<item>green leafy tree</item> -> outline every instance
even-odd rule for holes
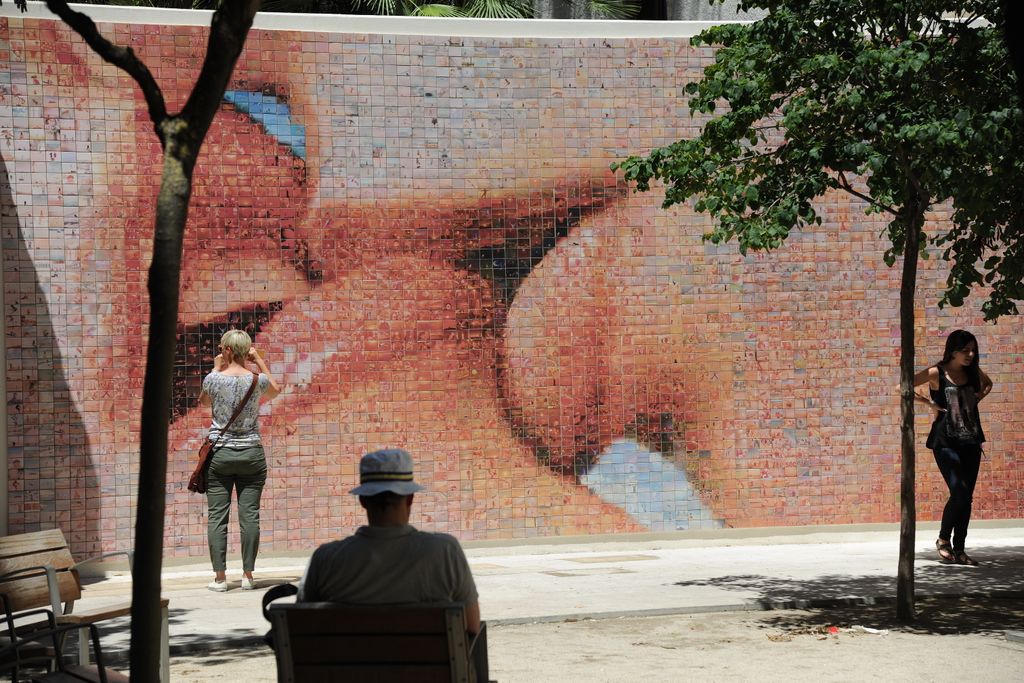
[[[1003,17],[998,0],[749,0],[739,3],[742,10],[768,10],[768,16],[752,24],[718,26],[701,33],[693,43],[720,46],[700,81],[687,85],[691,112],[710,116],[699,135],[614,165],[642,192],[656,179],[666,183],[664,207],[693,199],[695,210],[711,215],[715,226],[705,238],[717,244],[736,239],[741,252],[777,249],[792,231],[822,223],[813,202],[828,191],[844,191],[865,201],[867,213],[885,214],[890,245],[884,259],[890,266],[902,257],[900,304],[901,354],[901,535],[897,590],[897,617],[914,620],[914,420],[912,379],[914,372],[914,304],[918,257],[931,242],[951,267],[940,305],[960,306],[973,287],[984,286],[990,291],[982,309],[987,321],[1017,311],[1014,301],[1024,298],[1023,160],[1019,155],[1024,120],[1002,33]],[[951,207],[951,219],[930,236],[925,231],[925,212],[938,204]]]
[[[222,0],[212,18],[205,59],[189,98],[180,113],[168,112],[162,91],[147,67],[130,48],[115,45],[102,36],[89,16],[71,9],[65,0],[46,0],[47,7],[71,28],[102,58],[130,75],[142,91],[154,129],[163,149],[162,177],[156,205],[153,253],[149,273],[150,318],[140,431],[140,461],[133,580],[130,665],[132,681],[157,681],[159,664],[161,575],[166,488],[168,435],[172,395],[172,380],[176,338],[183,239],[192,186],[192,174],[203,142],[220,104],[261,0]],[[26,0],[16,0],[16,5],[25,12]]]

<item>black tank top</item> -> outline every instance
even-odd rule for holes
[[[931,427],[926,446],[932,449],[970,445],[976,446],[982,444],[985,440],[980,420],[977,397],[974,387],[970,384],[958,385],[952,382],[941,365],[936,365],[939,373],[940,386],[938,390],[930,389],[932,401],[946,410],[937,415]]]

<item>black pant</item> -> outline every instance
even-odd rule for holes
[[[949,490],[950,496],[944,508],[939,534],[940,539],[950,541],[955,552],[964,551],[967,531],[971,516],[973,495],[979,471],[982,451],[980,446],[960,446],[953,448],[946,447],[933,450],[935,459]]]

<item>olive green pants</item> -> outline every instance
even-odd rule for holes
[[[267,475],[267,466],[262,445],[239,449],[224,447],[218,448],[212,457],[207,479],[208,519],[208,541],[212,565],[215,572],[226,570],[227,533],[230,511],[232,489],[236,489],[243,567],[244,572],[253,571],[258,550],[260,534],[260,502]]]

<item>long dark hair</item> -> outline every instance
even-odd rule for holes
[[[973,342],[975,346],[975,358],[973,363],[965,368],[969,384],[977,391],[981,390],[980,369],[980,350],[976,337],[968,331],[959,329],[950,333],[946,339],[944,353],[942,360],[938,365],[942,368],[951,361],[954,352],[963,350]]]

